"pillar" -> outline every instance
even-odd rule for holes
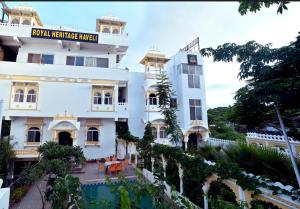
[[[155,160],[152,156],[151,159],[151,170],[153,174],[154,168],[154,162]]]
[[[167,163],[165,159],[164,155],[161,154],[161,157],[163,166],[164,174],[164,178],[166,178],[166,167]]]
[[[183,140],[184,144],[184,149],[186,152],[187,148],[188,139],[188,135],[187,133],[184,137],[184,142]]]
[[[137,165],[138,161],[138,156],[136,152],[135,157],[135,165]]]
[[[177,163],[179,176],[180,180],[180,192],[179,190],[180,194],[183,194],[184,190],[183,189],[183,172],[182,165],[179,163]]]
[[[118,111],[118,85],[117,83],[114,87],[114,98],[113,99],[114,103],[115,111]]]
[[[238,185],[237,184],[238,188],[239,196],[239,201],[241,202],[245,202],[246,200],[244,190]],[[244,208],[245,209],[246,209],[245,205]]]
[[[204,202],[204,209],[208,209],[208,200],[207,195],[208,197],[209,183],[207,182],[205,182],[202,188],[203,192]]]

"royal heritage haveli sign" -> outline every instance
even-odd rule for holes
[[[52,39],[63,40],[74,41],[83,42],[98,43],[98,34],[82,33],[70,31],[65,31],[53,30],[36,28],[32,28],[31,35],[32,38],[37,38]]]

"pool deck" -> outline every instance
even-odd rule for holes
[[[79,173],[73,174],[71,175],[79,177],[81,183],[84,184],[101,183],[105,182],[105,178],[108,177],[109,177],[113,180],[117,179],[118,175],[118,173],[109,174],[111,173],[105,174],[105,171],[98,171],[97,168],[97,164],[95,163],[86,163],[82,170],[83,170],[84,173]],[[125,178],[131,179],[136,178],[136,171],[135,167],[131,164],[129,164],[126,170],[119,172],[121,175],[125,176]]]
[[[100,171],[100,173],[97,169],[97,163],[95,162],[92,163],[88,162],[83,166],[82,173],[71,174],[75,176],[79,177],[81,183],[84,184],[102,183],[106,181],[105,180],[106,176],[110,176],[112,180],[116,180],[118,175],[119,174],[105,174],[105,171]],[[42,203],[40,195],[36,185],[39,185],[42,189],[44,192],[46,183],[44,180],[39,180],[34,184],[32,185],[26,194],[19,203],[10,208],[15,209],[41,209],[42,207]],[[120,173],[128,179],[132,179],[136,178],[136,170],[134,166],[135,165],[129,164],[126,170],[121,171]],[[46,202],[45,209],[51,209],[51,204],[47,203]]]

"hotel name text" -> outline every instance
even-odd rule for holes
[[[32,38],[37,38],[52,39],[63,40],[74,41],[83,42],[98,43],[98,36],[97,34],[83,33],[67,31],[52,30],[46,29],[32,28],[31,35]]]

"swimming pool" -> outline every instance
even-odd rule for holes
[[[95,184],[88,184],[82,185],[83,194],[85,206],[89,209],[115,209],[117,204],[115,195],[112,193],[110,187],[105,183],[99,183]],[[145,196],[141,198],[141,200],[138,206],[142,209],[153,209],[152,204],[151,197],[149,196]],[[134,180],[130,180],[129,183],[133,183],[136,181]],[[129,197],[133,195],[130,191],[129,193]],[[120,184],[117,182],[115,182],[116,185]]]

